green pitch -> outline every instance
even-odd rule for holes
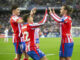
[[[40,48],[46,55],[48,59],[49,60],[59,60],[59,54],[60,42],[60,38],[41,38],[40,41]],[[15,58],[15,53],[13,44],[12,43],[12,39],[10,38],[8,43],[3,41],[5,40],[0,38],[0,60],[13,60],[14,56]],[[80,38],[74,38],[74,48],[73,53],[72,60],[80,60]],[[28,59],[31,60],[33,59]]]

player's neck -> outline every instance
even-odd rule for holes
[[[27,22],[28,24],[32,24],[32,22]]]
[[[13,13],[12,14],[12,15],[17,16],[17,14]]]
[[[67,14],[63,14],[63,16],[67,16]]]
[[[30,22],[26,22],[29,24],[30,24]]]

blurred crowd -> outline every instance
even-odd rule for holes
[[[42,6],[40,5],[47,6],[45,5],[50,6],[61,6],[63,4],[67,4],[72,5],[73,3],[72,4],[73,0],[39,0],[41,1],[35,0],[31,0],[31,4],[34,5],[38,5]]]
[[[19,6],[23,6],[24,7],[27,3],[28,7],[31,6],[60,6],[64,4],[73,5],[75,5],[77,8],[80,4],[80,0],[0,0],[0,7],[9,7],[13,4],[18,4]]]
[[[79,24],[80,20],[80,0],[0,0],[0,8],[3,7],[1,8],[5,7],[9,7],[7,8],[11,7],[12,3],[13,5],[14,3],[20,5],[18,6],[26,7],[28,4],[28,8],[30,6],[36,7],[34,6],[51,6],[55,7],[58,6],[59,7],[64,4],[72,5],[73,6],[75,10],[72,15],[72,25],[75,26],[80,26],[80,22]],[[55,21],[54,22],[50,16],[48,16],[48,20],[46,24],[45,25],[41,27],[41,29],[45,37],[50,35],[51,34],[54,36],[58,36],[59,34],[59,23],[58,25]],[[9,29],[9,34],[13,33],[12,32],[12,31],[9,21],[11,14],[12,13],[6,12],[7,13],[3,12],[0,14],[0,33],[3,33],[6,27]],[[36,22],[40,21],[43,17],[44,14],[43,13],[39,13],[35,15],[34,20]],[[21,13],[21,16],[25,14],[26,13]]]
[[[27,0],[0,0],[0,7],[7,7],[7,8],[11,7],[12,4],[18,4],[19,6],[23,6]]]
[[[59,24],[53,20],[49,15],[47,21],[45,25],[41,27],[41,29],[45,36],[47,36],[48,32],[50,34],[51,33],[52,35],[52,32],[55,33],[54,36],[56,34],[58,36],[57,34],[59,34]],[[10,31],[10,35],[12,32],[12,31],[9,20],[11,15],[11,13],[2,13],[4,14],[0,14],[0,33],[4,32],[5,28],[8,27]],[[75,26],[80,26],[80,22],[79,24],[80,20],[80,12],[79,11],[77,12],[73,12],[72,17],[72,25]],[[34,22],[38,22],[43,18],[44,14],[39,12],[40,13],[37,13],[34,17]],[[26,13],[21,13],[21,16],[25,14]]]

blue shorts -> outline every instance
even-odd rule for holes
[[[26,47],[26,46],[25,42],[22,42],[23,46],[23,49],[21,50],[25,51]]]
[[[18,48],[19,49],[16,49],[17,45],[17,43],[13,43],[14,45],[16,54],[22,54],[23,51],[25,51],[25,42],[20,42]]]
[[[59,55],[61,57],[71,57],[72,55],[74,43],[63,43],[65,44],[61,44]]]
[[[46,55],[40,49],[37,49],[38,54],[35,51],[30,51],[26,53],[29,55],[33,60],[40,60],[42,58]],[[39,54],[39,55],[38,55]]]
[[[36,43],[39,43],[39,39],[40,38],[36,39]]]

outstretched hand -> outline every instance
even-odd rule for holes
[[[49,6],[49,11],[50,15],[52,12],[54,14],[55,13],[54,9],[54,7],[52,11],[50,7]]]
[[[52,11],[53,9],[52,13],[53,12],[54,15],[55,11],[53,7]]]
[[[36,13],[36,9],[38,8],[33,8],[30,13],[30,15],[34,15]]]
[[[49,13],[52,13],[52,11],[50,7],[49,8]]]

